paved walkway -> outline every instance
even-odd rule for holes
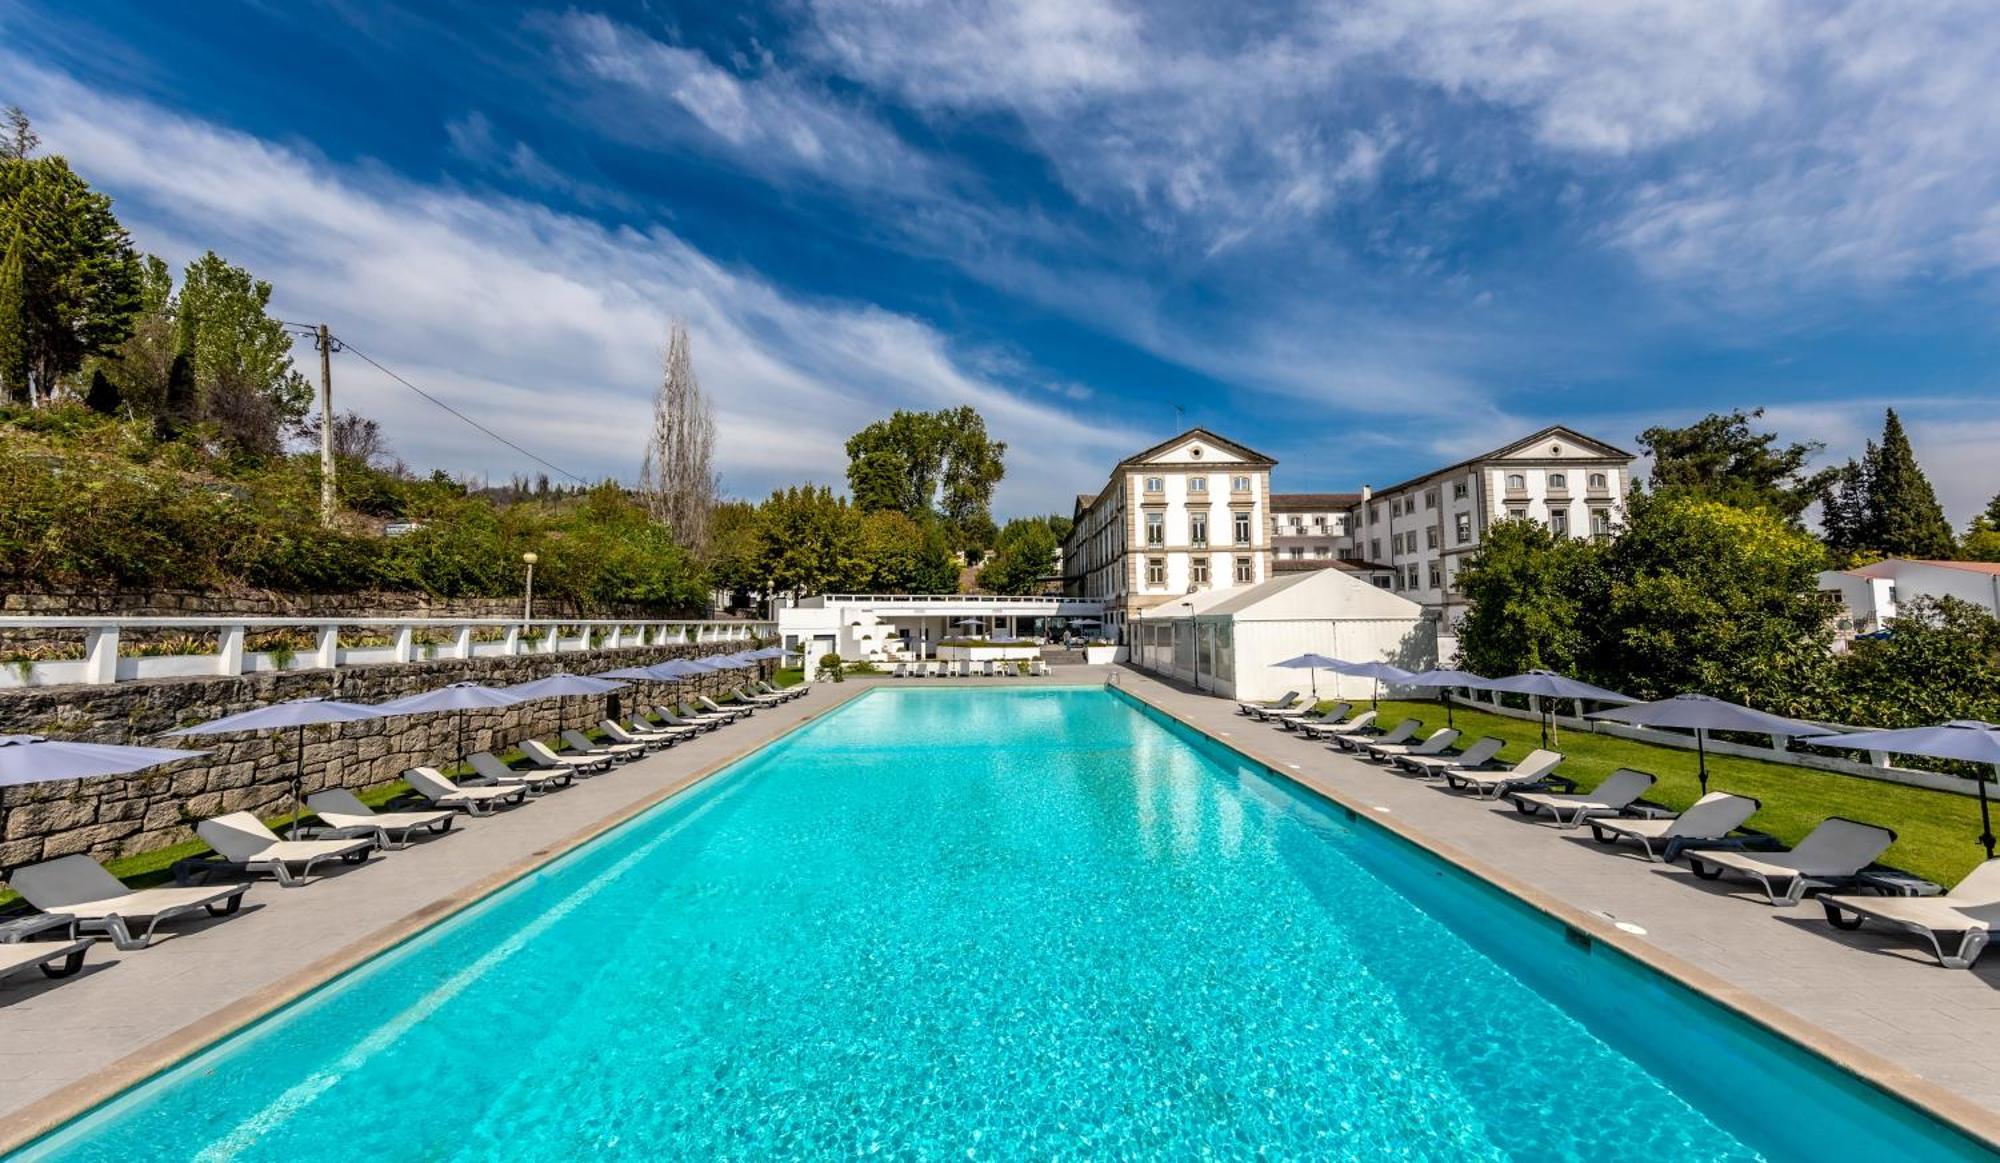
[[[0,986],[0,1150],[39,1128],[53,1115],[139,1078],[427,924],[875,685],[860,681],[817,688],[812,695],[495,817],[465,820],[451,833],[295,890],[260,884],[238,917],[185,925],[152,949],[122,954],[100,941],[81,976],[54,982],[19,976]],[[1124,689],[1339,801],[1386,819],[1571,908],[1644,926],[1642,941],[1720,980],[1739,1005],[1775,1007],[1970,1105],[1962,1120],[2000,1124],[2000,956],[1971,972],[1943,971],[1894,936],[1833,931],[1813,905],[1780,911],[1671,867],[1611,854],[1580,833],[1524,823],[1511,811],[1403,779],[1233,714],[1233,705],[1121,669],[1114,678]],[[1005,684],[1101,682],[1103,668],[1065,667],[1054,678]],[[963,684],[995,688],[995,679]]]
[[[1644,927],[1641,941],[1725,982],[1742,1002],[1774,1006],[1978,1108],[1967,1113],[2000,1129],[2000,956],[1987,956],[1971,971],[1944,970],[1912,940],[1875,928],[1849,933],[1832,929],[1815,903],[1777,910],[1743,882],[1700,882],[1682,864],[1658,865],[1594,843],[1587,828],[1571,831],[1528,822],[1510,807],[1389,774],[1381,768],[1236,714],[1234,703],[1174,686],[1132,670],[1121,670],[1116,680],[1124,689],[1330,797],[1437,842],[1580,911]]]

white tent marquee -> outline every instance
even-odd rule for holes
[[[1201,592],[1149,610],[1130,626],[1133,663],[1228,698],[1269,699],[1301,684],[1301,673],[1274,664],[1309,651],[1349,661],[1385,660],[1414,671],[1436,665],[1436,623],[1419,604],[1333,568],[1285,574],[1254,586]],[[1371,681],[1322,673],[1318,680],[1321,696],[1367,697]]]

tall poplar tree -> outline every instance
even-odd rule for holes
[[[717,504],[718,483],[712,464],[716,428],[712,409],[700,386],[692,364],[690,339],[684,323],[671,326],[662,382],[655,400],[653,426],[641,470],[640,490],[654,519],[666,525],[681,545],[698,552],[706,548],[711,516]]]
[[[1932,487],[1921,468],[1895,410],[1887,410],[1884,431],[1869,476],[1869,506],[1877,534],[1876,548],[1886,556],[1926,559],[1948,559],[1954,552],[1953,532]]]

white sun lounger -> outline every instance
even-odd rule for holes
[[[1373,726],[1378,714],[1372,710],[1362,712],[1338,723],[1301,723],[1298,727],[1299,733],[1309,739],[1318,740],[1331,739],[1338,735],[1361,734]]]
[[[1454,728],[1447,727],[1437,730],[1421,742],[1394,742],[1372,741],[1364,744],[1362,750],[1368,758],[1382,762],[1388,762],[1399,756],[1415,756],[1424,757],[1441,755],[1459,738],[1460,732]]]
[[[527,786],[531,794],[538,795],[572,782],[578,768],[588,766],[599,770],[608,769],[610,760],[604,756],[562,758],[536,740],[525,740],[516,746],[535,767],[530,770],[513,769],[489,752],[480,752],[466,758],[477,778],[500,785],[519,784]],[[538,762],[538,757],[527,747],[532,741],[548,759]]]
[[[564,729],[559,735],[568,746],[563,752],[550,752],[560,758],[565,757],[579,759],[594,757],[608,757],[617,762],[624,762],[640,758],[646,749],[643,743],[636,741],[597,743],[579,729]]]
[[[439,807],[462,809],[473,815],[490,815],[498,806],[524,804],[529,791],[525,784],[515,783],[500,786],[464,785],[455,784],[433,768],[425,766],[405,770],[404,777],[414,790]]]
[[[1993,924],[2000,921],[2000,860],[1989,860],[1981,864],[1944,895],[1933,897],[1878,896],[1823,894],[1817,897],[1833,927],[1844,930],[1858,929],[1864,921],[1874,921],[1919,935],[1928,941],[1940,963],[1946,968],[1969,969],[1989,942]]]
[[[1253,701],[1242,701],[1237,704],[1239,713],[1261,720],[1272,712],[1286,710],[1294,706],[1301,698],[1300,691],[1290,690],[1274,703],[1265,703]]]
[[[749,716],[753,709],[746,707],[725,708],[705,696],[700,696],[694,703],[684,702],[681,705],[683,715],[689,717],[707,717],[718,718],[726,724]]]
[[[251,813],[238,811],[198,822],[196,833],[229,863],[242,865],[250,873],[268,872],[284,887],[297,887],[308,883],[314,866],[326,860],[337,859],[353,864],[364,863],[377,848],[376,837],[318,840],[282,840]]]
[[[1533,750],[1510,769],[1487,771],[1456,767],[1447,768],[1440,773],[1449,788],[1470,791],[1483,798],[1494,798],[1509,790],[1539,782],[1550,775],[1563,760],[1562,754],[1544,749]]]
[[[0,979],[30,968],[37,968],[50,979],[71,976],[80,970],[92,941],[87,938],[51,941],[27,941],[0,945]]]
[[[604,719],[599,722],[599,729],[615,742],[637,744],[647,749],[656,751],[668,748],[695,734],[691,729],[663,729],[635,727],[628,728],[611,719]]]
[[[1433,778],[1452,768],[1473,769],[1483,768],[1491,763],[1506,743],[1497,736],[1486,736],[1476,740],[1464,750],[1455,754],[1421,755],[1413,753],[1391,757],[1394,767],[1400,771],[1416,777]]]
[[[108,934],[119,950],[145,949],[160,924],[201,910],[218,917],[236,913],[251,884],[234,884],[225,886],[129,888],[92,859],[76,853],[18,869],[8,878],[12,887],[34,907],[45,912],[70,915],[82,931]],[[133,937],[130,926],[147,921],[143,934]]]
[[[1332,742],[1341,750],[1358,753],[1370,743],[1401,744],[1414,737],[1416,732],[1422,726],[1420,719],[1408,718],[1398,723],[1383,734],[1376,736],[1354,733],[1342,733],[1332,736]]]
[[[756,684],[756,688],[766,694],[788,701],[804,697],[810,693],[810,684],[801,684],[787,688],[781,688],[768,681],[759,679]]]
[[[1593,818],[1587,821],[1597,842],[1608,844],[1630,839],[1640,844],[1648,860],[1659,862],[1671,860],[1690,843],[1721,841],[1748,820],[1762,806],[1757,799],[1721,792],[1709,792],[1676,817],[1647,819]]]
[[[1340,723],[1351,709],[1351,704],[1344,702],[1329,703],[1323,711],[1309,708],[1296,715],[1289,714],[1269,720],[1280,729],[1288,732],[1301,729],[1306,726],[1326,724],[1330,725]]]
[[[1632,769],[1620,768],[1615,770],[1591,792],[1578,794],[1519,791],[1506,793],[1518,811],[1528,815],[1548,815],[1558,826],[1574,828],[1592,816],[1615,816],[1629,807],[1648,791],[1656,781],[1656,776]]]
[[[711,713],[733,713],[745,716],[752,714],[757,708],[757,704],[739,703],[729,707],[724,707],[708,696],[699,694],[696,698],[696,704]]]
[[[652,710],[668,728],[689,728],[699,731],[712,731],[719,728],[728,721],[726,717],[710,717],[684,715],[665,705],[656,705]]]
[[[350,833],[368,831],[375,833],[382,847],[401,849],[410,846],[412,834],[426,830],[436,835],[450,830],[457,816],[454,810],[378,812],[368,808],[348,789],[327,789],[307,797],[306,805],[330,829]]]
[[[1690,866],[1699,878],[1712,881],[1726,873],[1757,883],[1773,907],[1793,906],[1815,888],[1834,887],[1859,873],[1895,841],[1894,830],[1838,817],[1828,817],[1791,850],[1783,853],[1697,850],[1687,853]]]

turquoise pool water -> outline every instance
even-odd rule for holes
[[[945,1158],[1242,1156],[1452,1159],[1959,1158],[1975,1151],[1931,1122],[1736,1021],[1608,951],[1567,941],[1561,928],[1107,691],[879,690],[31,1148],[24,1157],[74,1160],[667,1159],[879,1156]]]

